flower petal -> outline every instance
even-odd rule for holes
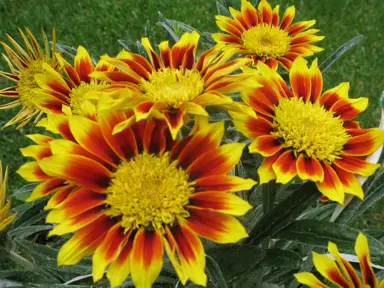
[[[358,174],[364,176],[369,176],[373,174],[376,170],[376,169],[380,167],[380,164],[375,164],[367,162],[356,157],[345,155],[341,155],[341,159],[334,159],[333,164],[346,171],[354,174]]]
[[[250,144],[248,148],[250,153],[260,153],[262,156],[267,157],[275,155],[278,152],[283,149],[283,145],[281,143],[280,145],[279,137],[272,135],[265,135],[258,137]]]
[[[294,275],[297,281],[302,284],[306,285],[311,288],[330,288],[319,280],[316,276],[311,273],[307,272],[301,272],[294,274]]]
[[[136,287],[149,287],[153,284],[160,273],[163,265],[163,241],[162,236],[160,231],[148,231],[144,228],[140,228],[135,236],[134,240],[132,253],[131,258],[131,269],[132,279]]]
[[[281,155],[281,153],[276,153],[276,154],[270,157],[265,158],[260,166],[257,171],[259,176],[259,180],[260,184],[268,183],[270,181],[276,179],[276,175],[273,168],[273,165],[276,161]]]
[[[227,193],[219,192],[198,192],[200,193],[195,193],[190,196],[190,201],[189,203],[191,206],[195,206],[199,208],[210,209],[222,213],[239,216],[245,215],[247,211],[249,211],[252,207],[248,202],[235,195]]]
[[[44,159],[39,161],[39,164],[41,168],[46,174],[63,179],[74,182],[79,185],[92,190],[100,192],[104,192],[109,184],[110,179],[113,177],[113,174],[103,166],[97,162],[88,158],[82,156],[59,154]]]
[[[363,233],[359,233],[355,245],[355,251],[358,258],[363,278],[363,281],[364,285],[370,285],[368,286],[374,288],[378,287],[378,282],[375,276],[371,263],[368,242],[367,238]]]
[[[311,93],[310,100],[313,104],[314,103],[318,102],[322,92],[323,86],[323,79],[322,74],[319,68],[318,67],[318,61],[316,58],[312,63],[312,64],[309,70],[310,75],[311,79]]]
[[[368,106],[368,98],[362,97],[361,98],[349,99],[341,99],[334,104],[332,106],[330,110],[330,111],[335,113],[335,116],[339,116],[341,120],[349,120],[353,119],[359,114],[364,111],[365,111]]]
[[[360,183],[355,174],[347,172],[342,169],[338,168],[335,164],[332,168],[334,169],[344,187],[344,192],[350,194],[354,195],[358,197],[363,200],[364,198],[364,192]]]
[[[51,180],[49,179],[53,178],[44,173],[40,166],[37,162],[27,162],[27,163],[21,166],[16,172],[24,179],[29,182],[37,182],[47,180]],[[49,158],[44,158],[47,159]]]
[[[252,188],[256,183],[255,181],[249,178],[248,179],[244,179],[240,177],[227,175],[214,175],[196,179],[194,186],[196,192],[213,191],[222,191],[226,192],[233,191],[248,190]]]
[[[293,6],[289,6],[285,11],[280,24],[280,29],[285,30],[292,22],[295,16],[295,7]]]
[[[58,260],[58,266],[65,265],[72,265],[77,264],[80,260],[86,256],[91,255],[101,243],[104,239],[109,229],[113,226],[113,222],[110,220],[109,216],[103,215],[94,222],[78,231],[75,235],[62,246],[57,256]]]
[[[92,62],[91,58],[89,54],[85,48],[81,46],[77,47],[77,52],[74,60],[75,64],[75,69],[80,77],[81,81],[88,83],[92,80],[91,79],[89,75],[93,72],[94,66]]]
[[[178,133],[182,126],[183,126],[184,122],[183,118],[184,114],[182,110],[178,109],[179,110],[173,111],[165,110],[163,113],[165,121],[166,121],[170,131],[173,139],[176,139]]]
[[[92,261],[92,271],[93,281],[96,282],[100,280],[103,276],[105,270],[110,263],[118,258],[130,235],[131,234],[124,234],[124,230],[119,222],[109,230],[103,241],[100,246],[98,246],[93,256]]]
[[[316,185],[320,192],[331,200],[336,201],[342,204],[344,203],[344,187],[334,169],[328,164],[322,161],[322,165],[324,173],[324,181],[322,182],[316,182]]]
[[[296,166],[300,179],[305,180],[310,180],[316,182],[322,182],[324,178],[324,174],[323,169],[319,161],[315,158],[308,158],[303,155],[305,154],[300,154],[297,160],[296,165]]]
[[[372,154],[375,151],[383,144],[384,140],[384,130],[376,129],[372,129],[371,131],[365,134],[357,136],[351,137],[348,141],[343,148],[343,154],[351,156],[364,156]]]
[[[290,81],[294,95],[298,98],[302,97],[304,102],[310,101],[311,97],[312,89],[311,75],[309,70],[307,66],[307,61],[299,55],[293,63],[292,67],[289,74]]]
[[[63,185],[63,184],[65,180],[55,178],[44,182],[35,187],[32,193],[28,198],[26,201],[29,202],[39,199],[46,196],[47,195],[53,193],[55,189]]]
[[[194,207],[189,206],[188,210],[191,216],[186,219],[186,226],[196,233],[203,237],[220,244],[235,243],[244,238],[249,237],[244,227],[235,217],[210,210],[206,209],[201,209]]]
[[[285,184],[292,180],[297,174],[296,163],[296,159],[291,150],[288,150],[280,155],[278,159],[276,160],[272,166],[272,168],[274,171],[276,175],[276,182],[279,183]]]
[[[207,277],[204,271],[206,263],[203,245],[199,239],[194,232],[193,232],[187,227],[181,224],[170,229],[176,243],[179,258],[182,270],[188,278],[193,282],[198,285],[206,286],[207,281]]]

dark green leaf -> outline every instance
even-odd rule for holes
[[[261,220],[252,230],[248,239],[246,239],[246,243],[259,244],[264,240],[274,235],[294,221],[308,209],[312,203],[313,203],[319,198],[320,194],[317,189],[315,184],[311,182],[307,182],[301,186],[288,197],[286,198],[273,208],[271,212],[265,215]]]
[[[209,277],[210,280],[215,283],[215,287],[220,288],[227,288],[228,286],[221,270],[219,265],[217,263],[211,256],[207,255],[206,257],[207,263],[207,269]]]
[[[4,279],[21,283],[57,283],[54,279],[50,279],[39,273],[34,272],[25,270],[8,270],[6,271],[0,271],[0,279]]]
[[[172,27],[168,26],[165,22],[157,22],[156,25],[157,25],[164,28],[168,34],[172,37],[173,41],[177,42],[178,40],[179,42],[179,37],[175,31],[174,31]]]
[[[30,219],[31,218],[39,214],[43,209],[44,205],[45,207],[46,201],[45,199],[41,199],[30,203],[28,204],[30,204],[29,208],[22,213],[13,223],[12,225],[12,229],[13,229],[19,226]]]
[[[231,17],[231,15],[228,9],[224,6],[218,1],[216,1],[217,10],[219,15],[223,15],[226,16]]]
[[[352,222],[355,218],[359,216],[373,205],[379,201],[384,195],[384,172],[381,172],[372,182],[365,191],[364,201],[359,199],[360,198],[354,197],[345,209],[341,213],[335,222],[341,224],[346,224]]]
[[[303,217],[306,219],[326,220],[329,220],[333,212],[337,205],[338,204],[332,203],[326,203],[328,204],[324,204],[320,205],[312,210],[311,210]]]
[[[276,249],[266,249],[266,254],[264,258],[260,263],[259,265],[267,266],[277,268],[275,267],[284,268],[292,268],[290,269],[300,268],[301,258],[299,254],[290,250]]]
[[[236,288],[261,288],[262,286],[262,280],[264,272],[264,267],[257,267],[257,268],[251,271],[245,276],[240,279],[237,279],[232,285]]]
[[[227,282],[243,275],[253,268],[263,259],[265,255],[265,251],[255,246],[249,245],[226,245],[224,246],[219,246],[207,249],[206,253],[214,258],[220,267],[223,275]]]
[[[329,241],[334,242],[340,250],[348,251],[353,253],[356,239],[358,235],[359,231],[355,229],[326,221],[310,220],[304,219],[306,220],[297,220],[276,235],[277,238],[299,242],[307,245],[311,245],[323,247],[327,247]],[[368,235],[370,251],[372,255],[384,255],[384,244],[372,237]]]
[[[61,52],[72,58],[74,58],[77,52],[76,48],[61,44],[56,43],[56,48],[57,52]],[[52,42],[50,40],[50,42],[52,46]]]
[[[134,46],[134,42],[131,40],[127,40],[119,39],[117,40],[120,45],[123,46],[124,49],[128,51],[132,51],[132,46]]]
[[[21,239],[23,239],[29,236],[42,231],[46,231],[51,229],[54,227],[51,225],[38,225],[34,226],[20,227],[12,230],[8,233],[11,237],[15,237]]]
[[[363,39],[363,35],[359,35],[357,36],[345,43],[341,46],[334,52],[333,52],[331,56],[324,61],[324,62],[319,65],[319,68],[322,72],[323,73],[338,59],[347,51],[357,44]]]

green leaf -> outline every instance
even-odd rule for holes
[[[57,52],[61,52],[72,58],[74,58],[77,52],[76,48],[62,44],[60,44],[56,43],[56,48]],[[50,40],[50,42],[52,46],[52,42]]]
[[[322,72],[323,73],[337,60],[347,51],[357,44],[363,39],[363,35],[359,35],[340,46],[334,53],[333,51],[332,55],[319,65],[319,68]]]
[[[320,194],[317,189],[315,184],[311,182],[307,182],[301,186],[288,197],[286,198],[273,208],[270,213],[263,216],[259,223],[254,226],[250,234],[249,238],[244,241],[253,244],[259,244],[269,237],[271,237],[290,224],[306,211],[310,206],[313,203],[319,198]]]
[[[21,283],[56,283],[54,279],[50,279],[39,273],[34,272],[25,270],[7,270],[5,271],[0,271],[0,279],[4,279]],[[27,287],[31,287],[28,285],[24,286]]]
[[[207,270],[210,280],[215,283],[215,287],[222,288],[228,288],[228,286],[221,270],[220,267],[217,263],[211,256],[207,255],[206,257],[207,263]]]
[[[264,258],[260,263],[259,265],[260,265],[277,268],[289,268],[291,269],[300,268],[300,264],[302,260],[300,255],[294,251],[281,249],[277,249],[271,248],[273,249],[266,249],[266,254]]]
[[[21,215],[21,216],[16,219],[13,223],[11,228],[13,229],[20,226],[22,224],[29,220],[33,217],[39,214],[43,209],[46,203],[46,201],[45,199],[42,199],[29,203],[28,207]]]
[[[216,1],[216,5],[217,9],[219,15],[223,15],[226,16],[231,17],[231,15],[228,9],[224,6],[218,1]]]
[[[223,246],[219,246],[207,249],[206,254],[210,255],[218,264],[226,281],[229,282],[234,279],[240,277],[245,274],[257,265],[264,257],[266,253],[261,249],[255,246],[249,245],[225,245]]]
[[[325,203],[327,204],[322,204],[312,210],[311,210],[303,217],[306,219],[326,220],[329,220],[333,212],[337,205],[338,204],[332,203]]]
[[[53,225],[38,225],[34,226],[21,227],[11,230],[8,234],[10,235],[8,236],[15,237],[21,239],[23,239],[29,236],[42,231],[46,231],[52,229],[53,227]]]
[[[172,37],[173,41],[175,42],[179,41],[179,37],[177,33],[173,30],[173,28],[169,26],[164,22],[157,22],[156,25],[164,28],[168,34]]]
[[[133,48],[135,44],[134,43],[131,39],[126,40],[122,39],[119,39],[117,40],[120,45],[123,46],[124,49],[131,52],[132,50],[132,46]]]
[[[39,183],[30,183],[22,187],[16,191],[12,194],[12,197],[14,197],[19,200],[24,202],[30,195],[31,193],[38,184]]]
[[[264,272],[264,267],[258,267],[244,277],[235,281],[232,285],[236,288],[262,288],[262,280]]]
[[[355,229],[326,221],[310,220],[306,219],[304,220],[297,220],[276,235],[276,238],[294,241],[308,245],[312,245],[326,248],[329,241],[334,242],[340,250],[348,251],[353,253],[356,239],[358,235],[359,231]],[[384,255],[384,244],[369,235],[366,235],[369,240],[370,251],[372,255]]]
[[[371,183],[365,191],[364,201],[359,199],[360,198],[354,197],[348,205],[341,213],[335,221],[335,223],[346,224],[351,222],[358,217],[373,205],[377,203],[384,195],[384,172],[381,172]]]

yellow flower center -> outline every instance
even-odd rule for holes
[[[190,215],[185,208],[189,201],[189,195],[195,191],[188,180],[190,176],[183,170],[176,167],[176,161],[170,163],[168,152],[159,157],[145,153],[139,155],[128,161],[123,162],[114,174],[111,183],[107,189],[107,197],[106,202],[110,207],[107,213],[112,217],[121,217],[121,225],[127,230],[131,228],[138,228],[142,226],[162,229],[164,224],[172,225],[179,216],[185,218]]]
[[[85,95],[92,90],[96,91],[110,86],[110,84],[102,82],[98,83],[94,82],[88,83],[82,81],[78,87],[71,89],[70,100],[70,106],[72,110],[73,114],[80,115],[84,116],[89,114],[91,112],[90,109],[96,109],[96,102]],[[91,94],[87,96],[92,96]]]
[[[253,53],[260,57],[268,59],[272,58],[276,59],[282,56],[289,50],[290,46],[290,39],[289,35],[287,31],[283,30],[276,26],[268,24],[261,24],[256,26],[249,29],[242,34],[243,45],[249,50]]]
[[[164,68],[153,72],[150,78],[150,81],[142,81],[141,86],[142,90],[145,92],[144,96],[150,100],[164,102],[173,108],[177,108],[184,103],[189,102],[202,93],[204,89],[204,82],[198,71],[189,70],[187,69],[183,72],[177,69]]]
[[[22,70],[19,75],[19,80],[17,83],[17,90],[21,101],[24,106],[31,109],[37,108],[33,101],[38,95],[34,90],[39,87],[35,80],[34,74],[41,74],[45,73],[45,69],[43,68],[43,64],[48,62],[41,60],[35,60]]]
[[[344,144],[348,141],[349,136],[343,126],[343,121],[334,116],[332,112],[328,111],[318,103],[314,104],[310,102],[304,103],[301,99],[291,98],[292,99],[282,98],[275,110],[274,124],[276,128],[271,134],[278,136],[285,145],[292,148],[295,154],[302,153],[309,157],[313,157],[319,160],[326,160],[330,162],[339,157],[339,153],[342,151]]]

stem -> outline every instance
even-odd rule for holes
[[[276,195],[276,185],[275,181],[271,181],[263,185],[262,188],[263,213],[264,217],[268,214],[269,214],[273,207],[275,201]],[[269,249],[269,239],[265,239],[262,244],[262,247],[267,249],[268,247]]]

